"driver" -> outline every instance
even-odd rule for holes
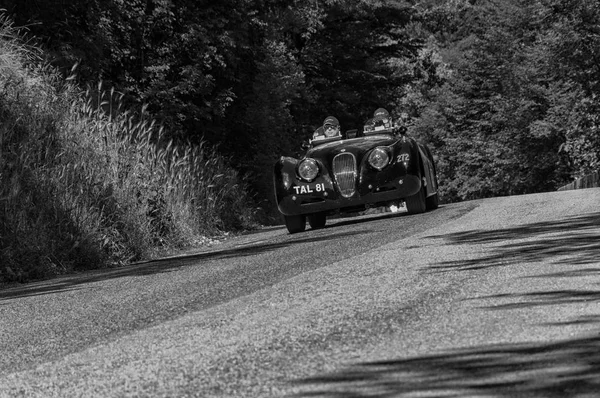
[[[341,135],[340,129],[340,125],[338,119],[332,116],[329,116],[324,120],[323,125],[323,131],[325,136],[329,138],[329,137],[333,137]]]
[[[322,136],[328,138],[341,136],[340,125],[338,119],[332,116],[328,116],[324,121],[322,127],[318,128],[313,135],[313,139]]]

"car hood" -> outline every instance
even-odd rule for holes
[[[320,145],[311,149],[306,153],[306,157],[314,158],[329,162],[333,157],[342,152],[354,154],[358,159],[361,159],[364,153],[378,146],[388,146],[397,142],[402,139],[391,135],[374,135],[369,136],[332,142]]]

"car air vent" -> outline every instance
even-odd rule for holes
[[[342,153],[335,156],[333,160],[333,173],[342,197],[348,198],[354,195],[355,191],[355,185],[357,173],[356,170],[356,160],[353,154],[349,153]]]

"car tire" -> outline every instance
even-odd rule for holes
[[[294,216],[284,216],[286,227],[289,233],[292,234],[305,231],[306,225],[306,215],[296,215]]]
[[[438,208],[439,204],[439,197],[437,193],[433,195],[426,198],[426,210],[433,210]]]
[[[323,228],[326,224],[326,214],[324,213],[316,213],[307,216],[308,222],[310,225],[312,229],[318,229]]]
[[[406,207],[408,214],[415,214],[424,213],[426,210],[426,200],[425,196],[424,187],[422,187],[417,193],[413,195],[406,198],[405,201]]]

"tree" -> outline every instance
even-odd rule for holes
[[[505,2],[501,8],[491,1],[473,2],[464,1],[434,8],[434,26],[442,31],[435,36],[447,69],[445,82],[442,87],[431,91],[431,101],[425,104],[415,130],[433,143],[440,158],[441,179],[448,181],[442,185],[444,197],[449,201],[552,190],[565,176],[562,158],[558,152],[564,136],[561,126],[550,126],[549,122],[553,115],[552,104],[561,102],[551,97],[548,85],[543,81],[540,66],[547,62],[535,57],[537,21],[530,18],[531,9],[521,1]],[[423,14],[426,23],[430,23],[431,9]],[[459,28],[455,21],[459,16],[463,25]],[[444,20],[449,21],[447,29],[441,24]]]
[[[545,75],[545,79],[552,82],[550,87],[555,88],[547,95],[553,99],[552,125],[559,126],[564,139],[560,149],[567,157],[574,177],[579,177],[597,170],[600,163],[600,140],[598,134],[600,127],[598,115],[599,108],[597,99],[600,94],[600,56],[597,50],[600,45],[600,4],[594,1],[580,0],[557,1],[539,0],[533,6],[538,23],[538,35],[534,53],[539,66],[539,71]]]

